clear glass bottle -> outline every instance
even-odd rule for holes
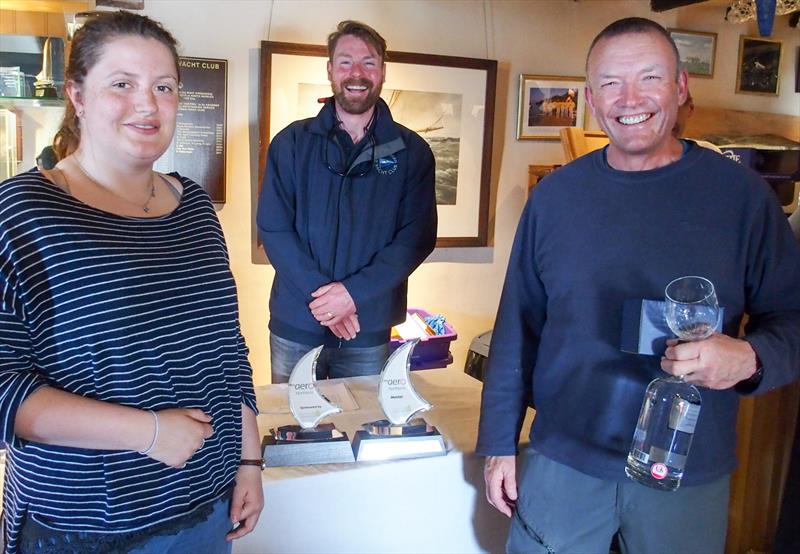
[[[648,385],[638,420],[631,448],[627,458],[626,474],[635,481],[653,488],[666,491],[676,491],[680,485],[701,407],[701,397],[697,388],[677,377],[670,376],[657,378]]]

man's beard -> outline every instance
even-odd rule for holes
[[[336,102],[345,112],[354,115],[359,115],[368,111],[376,104],[382,89],[382,84],[375,85],[370,81],[366,79],[351,79],[342,82],[342,88],[338,88],[336,84],[332,82],[332,88]],[[367,86],[367,96],[362,99],[352,99],[347,97],[345,87],[355,85]]]

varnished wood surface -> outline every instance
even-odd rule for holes
[[[23,35],[43,36],[66,37],[66,30],[63,13],[32,12],[14,11],[7,9],[0,9],[0,34]],[[0,1],[0,7],[7,8],[6,0]]]
[[[783,487],[787,477],[800,399],[800,384],[795,383],[764,395],[742,399],[737,428],[738,439],[737,454],[739,465],[732,478],[731,502],[726,554],[746,554],[750,552],[772,552],[781,503]]]
[[[692,115],[688,120],[685,133],[687,137],[701,138],[708,135],[740,135],[744,134],[753,135],[767,134],[779,135],[796,142],[800,142],[800,116],[760,112],[756,112],[697,106]]]

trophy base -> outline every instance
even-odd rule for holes
[[[54,86],[48,85],[36,85],[34,89],[34,97],[39,98],[58,98],[58,94],[57,90]]]
[[[279,467],[337,463],[351,463],[355,461],[353,450],[346,433],[338,431],[332,424],[324,424],[312,429],[304,429],[296,425],[284,426],[271,430],[271,434],[263,437],[262,444],[262,449],[266,467]]]
[[[417,458],[447,455],[444,439],[435,427],[428,425],[423,419],[416,419],[406,424],[400,425],[392,425],[387,420],[382,420],[365,424],[364,429],[356,432],[353,443],[353,449],[356,454],[356,461],[373,461]]]

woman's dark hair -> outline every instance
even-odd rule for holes
[[[86,14],[91,18],[76,31],[70,46],[71,49],[64,79],[82,85],[87,74],[99,60],[107,43],[122,36],[135,36],[157,40],[165,46],[173,56],[176,70],[179,76],[179,59],[176,40],[160,23],[143,15],[139,15],[127,11],[93,12]],[[54,139],[53,146],[58,158],[62,159],[76,150],[80,142],[80,129],[78,117],[71,101],[67,99],[64,117]]]

